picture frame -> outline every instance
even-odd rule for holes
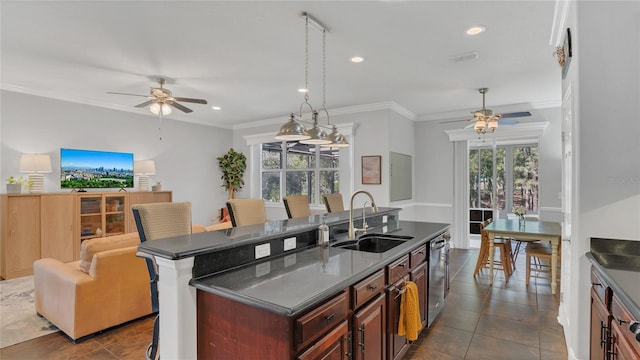
[[[567,74],[572,57],[572,44],[571,33],[570,28],[567,27],[565,37],[563,43],[562,50],[564,57],[564,62],[561,64],[562,68],[562,78],[565,79]]]
[[[377,155],[372,156],[361,156],[362,172],[362,184],[381,184],[381,156]]]

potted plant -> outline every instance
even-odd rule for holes
[[[31,182],[21,176],[17,178],[13,177],[15,176],[10,176],[7,180],[6,188],[6,192],[9,194],[17,194],[21,193],[21,190],[24,185],[27,190]]]
[[[155,183],[156,184],[152,186],[152,191],[161,191],[162,189],[161,181],[160,183],[159,181]]]
[[[240,152],[236,152],[232,147],[226,154],[217,158],[222,175],[221,179],[224,181],[223,187],[229,191],[229,199],[234,199],[237,191],[243,187],[244,183],[243,176],[246,169],[246,156]]]

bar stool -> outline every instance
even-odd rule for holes
[[[500,255],[500,261],[494,261],[494,270],[502,270],[505,275],[505,280],[508,281],[509,276],[513,273],[514,265],[512,261],[513,256],[510,239],[507,238],[503,239],[494,239],[494,248],[499,249]],[[482,268],[489,268],[489,238],[488,234],[484,229],[492,222],[491,218],[480,224],[481,236],[481,245],[476,266],[474,272],[474,276],[476,276]]]
[[[288,218],[307,217],[311,215],[309,203],[309,199],[307,195],[291,195],[283,198],[284,203]]]
[[[323,194],[322,196],[328,213],[335,212],[344,211],[344,205],[343,201],[342,196],[339,192],[334,194]]]
[[[233,227],[264,223],[267,222],[265,206],[263,199],[232,199],[227,201],[227,206]]]

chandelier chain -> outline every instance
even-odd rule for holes
[[[306,90],[304,98],[306,102],[307,100],[308,102],[309,96],[308,77],[309,71],[308,72],[309,64],[309,19],[307,15],[305,18],[305,88]]]

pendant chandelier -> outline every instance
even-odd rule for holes
[[[307,12],[300,13],[305,19],[305,88],[298,90],[304,93],[304,100],[298,113],[291,113],[289,121],[282,126],[275,137],[276,140],[287,141],[298,141],[304,144],[311,144],[320,145],[324,147],[345,147],[349,145],[345,137],[339,133],[335,124],[331,124],[329,120],[329,114],[326,108],[326,34],[329,30]],[[322,32],[323,40],[322,58],[323,66],[323,96],[322,111],[327,115],[327,126],[318,125],[318,111],[314,110],[309,101],[308,72],[309,50],[309,36],[308,32],[310,23]],[[310,110],[312,118],[311,124],[302,120],[302,108],[306,105]],[[307,123],[313,126],[311,129],[307,130],[302,123]],[[331,131],[328,135],[323,128],[331,129]]]

